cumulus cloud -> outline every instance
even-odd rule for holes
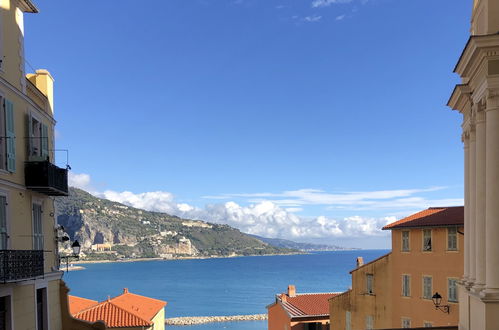
[[[91,191],[92,190],[90,184],[90,175],[86,174],[76,174],[70,171],[68,173],[68,184],[71,186],[82,189],[87,191]]]
[[[311,6],[314,8],[322,7],[326,7],[334,4],[349,3],[353,1],[354,0],[313,0]]]
[[[416,211],[429,206],[462,205],[462,199],[430,200],[413,195],[420,193],[440,190],[444,187],[433,187],[422,189],[388,190],[361,192],[352,192],[331,194],[321,190],[313,189],[304,189],[274,193],[229,194],[218,196],[205,196],[221,202],[209,203],[203,207],[198,207],[177,201],[172,193],[164,191],[137,193],[126,191],[119,192],[111,190],[99,191],[92,190],[91,177],[87,174],[78,174],[70,173],[69,178],[70,185],[86,190],[99,197],[125,204],[134,207],[151,211],[163,212],[181,217],[217,223],[227,224],[247,233],[269,237],[297,239],[367,237],[388,235],[380,230],[385,225],[396,220],[396,216],[386,217],[372,217],[352,216],[340,218],[334,218],[325,216],[311,217],[300,216],[295,213],[303,211],[303,205],[324,205],[331,209],[338,209],[347,208],[353,210],[357,209],[361,210],[382,208],[391,209],[401,207],[407,211],[403,216],[409,213],[408,209]],[[244,206],[230,199],[242,198],[247,198]]]

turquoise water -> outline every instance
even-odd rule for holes
[[[245,257],[195,260],[180,260],[93,264],[85,264],[86,270],[65,273],[64,278],[71,290],[70,294],[101,301],[107,297],[119,295],[125,287],[135,293],[167,301],[166,317],[233,315],[266,313],[266,306],[273,302],[276,293],[284,292],[289,284],[295,284],[298,292],[331,292],[344,291],[351,285],[349,271],[355,268],[355,258],[361,255],[366,262],[387,253],[387,250],[358,250],[350,251],[322,252],[302,255]],[[168,329],[201,330],[222,329],[257,330],[266,329],[266,321],[218,323],[197,326],[181,327],[168,326]]]

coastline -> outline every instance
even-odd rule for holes
[[[72,264],[83,264],[106,263],[118,263],[133,262],[156,261],[164,261],[187,260],[193,260],[216,259],[236,258],[241,257],[256,257],[275,256],[298,255],[305,255],[310,254],[310,252],[302,251],[292,253],[271,254],[257,255],[244,255],[222,256],[210,256],[188,257],[180,257],[169,259],[159,257],[147,258],[137,258],[129,259],[111,260],[107,259],[99,260],[78,260]]]

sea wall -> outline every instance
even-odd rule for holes
[[[246,315],[224,316],[207,316],[187,317],[183,317],[169,318],[165,320],[165,325],[174,325],[178,326],[187,325],[195,325],[208,323],[219,322],[249,321],[267,320],[267,314],[256,314],[252,315]]]

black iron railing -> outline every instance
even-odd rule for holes
[[[68,170],[66,169],[60,168],[48,161],[31,161],[25,163],[25,183],[27,188],[51,196],[68,196]]]
[[[0,282],[13,282],[35,278],[44,275],[44,250],[0,250]]]

